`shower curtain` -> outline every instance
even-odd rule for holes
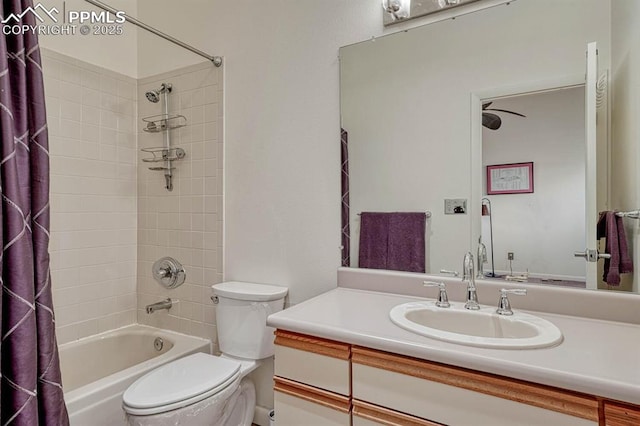
[[[31,33],[4,35],[4,30],[0,38],[0,195],[1,199],[0,220],[0,240],[2,244],[0,255],[0,374],[0,425],[68,425],[69,421],[63,397],[54,321],[48,251],[49,237],[49,167],[48,144],[43,80],[37,36]],[[2,20],[12,14],[19,18],[24,10],[28,12],[20,18],[21,24],[36,25],[34,15],[26,10],[33,6],[31,0],[3,0],[0,12]],[[7,25],[16,25],[12,20]]]
[[[349,217],[350,213],[349,196],[349,183],[348,150],[348,133],[345,129],[341,128],[341,186],[342,190],[341,205],[341,232],[342,250],[341,263],[343,267],[350,267],[350,224]]]

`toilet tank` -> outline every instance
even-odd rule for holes
[[[259,360],[274,355],[274,329],[266,325],[267,316],[273,313],[281,311],[284,307],[284,299],[288,289],[280,286],[232,281],[213,285],[214,301],[216,309],[216,320],[219,346],[222,353],[236,357]]]

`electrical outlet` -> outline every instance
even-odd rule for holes
[[[466,214],[467,210],[467,199],[444,199],[445,209],[445,214],[449,215],[450,214]]]
[[[514,260],[514,252],[508,252],[507,255],[508,260]]]

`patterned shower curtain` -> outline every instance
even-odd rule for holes
[[[0,240],[2,244],[0,255],[0,425],[68,425],[69,421],[63,398],[53,310],[48,250],[49,240],[49,157],[43,81],[38,40],[34,34],[0,35],[0,199]],[[33,4],[31,0],[3,0],[0,13],[3,20],[12,13],[18,16]],[[31,13],[25,13],[21,24],[36,25],[35,19]]]

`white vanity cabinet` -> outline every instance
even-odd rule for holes
[[[277,330],[276,337],[275,372],[274,382],[276,426],[304,425],[308,426],[343,425],[363,426],[384,425],[437,426],[485,425],[568,426],[640,426],[640,407],[607,400],[603,398],[424,360],[286,331]]]
[[[274,406],[277,426],[314,426],[351,426],[351,400],[350,369],[351,345],[285,331],[277,330],[276,335],[274,391]]]

